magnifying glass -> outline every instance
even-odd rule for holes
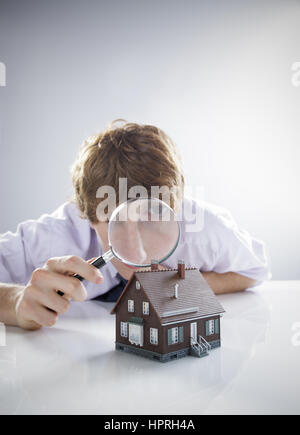
[[[128,200],[117,207],[112,214],[109,220],[108,227],[108,239],[110,249],[91,263],[94,266],[99,269],[115,257],[129,266],[136,267],[150,267],[153,260],[158,264],[164,261],[173,254],[178,245],[180,236],[180,227],[173,211],[165,202],[155,198],[141,198]],[[83,279],[79,274],[73,276],[82,281]]]

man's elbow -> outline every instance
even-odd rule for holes
[[[258,281],[256,280],[243,275],[237,274],[239,283],[238,287],[240,287],[240,291],[244,291],[257,285]]]

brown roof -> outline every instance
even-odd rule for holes
[[[161,320],[161,324],[182,320],[213,315],[223,313],[224,309],[198,269],[193,268],[185,270],[185,279],[179,278],[177,269],[152,271],[140,271],[136,272],[125,288],[112,311],[114,313],[121,299],[130,285],[134,276],[137,278],[148,297],[151,303]],[[174,289],[176,282],[178,285],[178,298],[174,298]]]

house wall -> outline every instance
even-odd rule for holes
[[[220,316],[213,316],[209,318],[180,322],[165,326],[161,326],[160,321],[146,294],[142,288],[139,290],[136,289],[136,279],[134,278],[130,284],[125,294],[118,305],[116,312],[116,342],[138,348],[141,346],[134,345],[129,342],[128,337],[121,337],[120,322],[127,322],[132,317],[139,317],[144,319],[144,344],[143,349],[162,354],[173,352],[190,347],[190,324],[193,322],[197,322],[197,337],[200,335],[205,338],[208,342],[220,340],[220,320],[219,323],[219,333],[207,337],[205,325],[206,321],[220,318]],[[168,345],[168,330],[175,327],[182,327],[184,328],[184,339],[182,343]],[[158,345],[154,345],[150,343],[150,328],[158,328]],[[135,303],[134,313],[128,313],[128,300],[133,299]],[[143,302],[149,302],[149,315],[144,315],[142,305]]]
[[[134,345],[129,342],[128,337],[121,337],[120,322],[127,322],[132,317],[139,317],[144,319],[144,344],[143,348],[152,352],[163,353],[163,330],[160,324],[159,319],[151,304],[149,299],[142,288],[139,290],[136,289],[136,279],[134,278],[122,299],[121,300],[116,310],[116,342],[139,348],[141,347]],[[150,343],[150,328],[158,328],[158,345],[154,345]],[[128,313],[128,301],[130,299],[135,301],[134,313]],[[149,315],[143,315],[143,302],[149,302]]]
[[[190,324],[196,322],[197,324],[197,338],[200,334],[207,342],[211,342],[216,340],[220,340],[220,335],[221,330],[220,325],[220,320],[219,321],[219,333],[208,336],[206,336],[206,329],[205,325],[207,321],[211,320],[220,319],[220,317],[221,316],[213,316],[208,318],[175,323],[170,325],[163,326],[163,353],[167,353],[172,352],[189,347],[190,345]],[[168,346],[168,330],[175,327],[183,327],[184,331],[183,335],[184,339],[182,343],[173,344]]]

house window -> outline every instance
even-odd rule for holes
[[[129,323],[129,340],[131,344],[133,344],[143,346],[143,325]]]
[[[169,345],[178,343],[178,327],[174,327],[176,328],[169,329],[168,332],[168,343]]]
[[[121,335],[123,337],[127,337],[128,335],[128,324],[126,322],[122,322],[120,323]]]
[[[150,343],[156,345],[158,344],[158,329],[154,328],[150,328]]]
[[[176,327],[168,330],[168,345],[170,345],[184,342],[184,327],[182,326],[180,327]]]
[[[140,290],[141,287],[139,282],[137,280],[136,283],[136,289],[139,290]]]
[[[149,303],[147,302],[143,302],[143,314],[145,315],[149,315]]]
[[[172,344],[174,344],[178,343],[178,327],[174,328],[172,328]]]
[[[206,336],[215,335],[215,334],[219,334],[219,319],[213,319],[215,320],[210,320],[206,322]]]
[[[214,320],[210,320],[209,322],[208,320],[208,329],[209,335],[213,335],[214,333],[214,328],[215,330],[214,325]]]
[[[179,328],[179,343],[185,342],[184,341],[184,327],[182,326],[180,327]]]
[[[128,312],[134,312],[134,301],[132,300],[128,300]]]

